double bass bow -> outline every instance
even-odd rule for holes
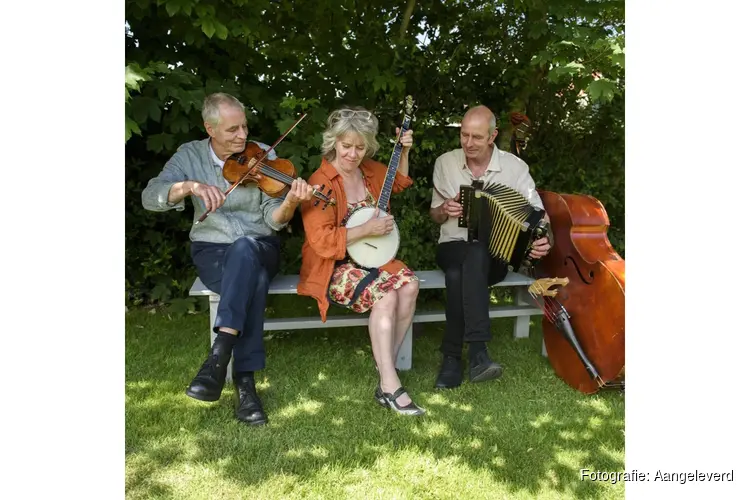
[[[271,197],[278,197],[284,194],[297,176],[295,167],[289,160],[278,158],[274,160],[266,160],[267,155],[308,115],[304,113],[285,133],[280,136],[272,146],[266,151],[252,141],[248,141],[244,150],[240,153],[232,154],[225,162],[222,173],[224,178],[232,184],[224,194],[228,196],[239,185],[257,184],[259,189]],[[330,205],[335,205],[335,200],[331,198],[332,188],[324,195],[322,189],[326,186],[321,186],[321,190],[314,189],[313,194],[316,198],[315,207],[323,200],[323,211]],[[195,223],[196,225],[206,219],[211,211],[206,211]]]

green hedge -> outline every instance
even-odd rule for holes
[[[185,212],[150,213],[141,207],[140,192],[150,178],[158,173],[169,155],[148,153],[141,138],[133,138],[126,147],[131,157],[127,165],[126,200],[126,281],[127,299],[131,303],[169,302],[175,307],[190,306],[186,293],[195,276],[190,259],[188,234],[192,222],[190,201]],[[610,240],[624,258],[624,181],[623,158],[624,141],[622,132],[612,128],[612,114],[621,103],[615,103],[593,118],[588,114],[580,117],[593,127],[587,130],[574,126],[558,127],[554,130],[539,127],[524,153],[538,187],[558,192],[591,194],[604,203],[611,220]],[[460,147],[457,127],[425,127],[417,119],[414,124],[415,146],[410,156],[411,174],[414,179],[413,187],[392,197],[392,207],[401,235],[400,258],[414,269],[435,269],[435,254],[439,227],[430,220],[428,213],[432,194],[432,171],[435,159],[444,151]],[[279,233],[283,240],[282,273],[298,273],[304,236],[300,215],[297,213],[286,231]],[[384,133],[379,159],[386,164],[391,151]],[[307,178],[320,163],[297,165]],[[280,155],[285,156],[289,153],[283,143],[278,149]],[[137,155],[149,160],[136,160]],[[260,140],[272,140],[263,135]]]

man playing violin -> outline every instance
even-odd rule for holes
[[[279,269],[280,242],[276,233],[287,225],[301,202],[313,198],[313,188],[300,178],[295,179],[284,199],[269,197],[253,184],[239,186],[227,196],[223,194],[231,185],[222,175],[224,163],[233,154],[243,152],[247,145],[248,130],[244,104],[231,95],[216,92],[205,99],[202,114],[208,138],[183,144],[167,162],[159,175],[151,180],[142,193],[142,203],[145,209],[154,211],[185,210],[185,197],[190,196],[194,207],[194,223],[207,210],[211,213],[205,220],[192,226],[190,233],[191,256],[200,278],[207,288],[220,295],[214,330],[217,336],[204,363],[186,390],[187,395],[200,401],[217,401],[224,387],[230,359],[234,356],[233,373],[236,418],[251,425],[265,424],[268,420],[256,391],[254,373],[266,367],[263,340],[264,313],[269,284]],[[275,152],[269,151],[268,160],[276,159]],[[269,146],[256,142],[265,151]]]
[[[441,225],[437,253],[437,263],[444,272],[447,293],[446,326],[442,342],[443,361],[435,384],[435,388],[451,388],[459,386],[463,382],[462,353],[464,341],[468,344],[469,378],[473,383],[499,378],[502,374],[502,366],[490,359],[485,343],[491,339],[489,309],[489,286],[502,281],[507,273],[507,268],[491,258],[486,246],[478,241],[468,241],[467,229],[458,227],[458,218],[462,213],[462,207],[458,200],[460,185],[469,185],[476,180],[492,183],[501,183],[519,192],[534,206],[544,208],[526,163],[518,157],[497,148],[494,141],[498,133],[494,114],[485,106],[477,106],[467,111],[461,123],[460,136],[461,148],[443,154],[436,160],[433,176],[434,186],[430,214],[433,221]],[[543,257],[551,248],[548,239],[544,237],[534,241],[529,256],[535,259]]]

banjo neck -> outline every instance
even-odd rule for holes
[[[397,225],[394,223],[392,232],[381,235],[371,235],[347,244],[347,252],[352,261],[365,268],[378,268],[395,258],[399,248],[400,239]],[[413,110],[413,101],[411,96],[407,96],[405,114],[390,160],[377,205],[380,210],[380,217],[385,217],[388,212],[387,209],[403,148],[400,142],[402,136],[410,127]],[[347,222],[347,228],[355,227],[364,224],[377,212],[376,208],[370,207],[361,207],[352,212]]]
[[[377,205],[380,210],[387,213],[387,209],[400,160],[402,155],[403,147],[400,140],[404,133],[410,129],[412,108],[411,95],[407,99],[407,109],[401,127],[399,135],[397,138],[388,166],[387,171]]]

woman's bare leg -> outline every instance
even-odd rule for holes
[[[383,392],[392,393],[400,387],[401,383],[395,368],[395,360],[392,353],[395,339],[395,332],[398,303],[398,295],[395,290],[391,290],[382,298],[375,303],[370,312],[369,321],[369,331],[373,353],[380,377],[380,386]],[[407,394],[403,394],[395,401],[402,406],[407,405],[412,401]]]
[[[406,333],[411,325],[416,306],[416,302],[419,290],[419,282],[415,281],[407,284],[396,290],[398,297],[398,302],[396,314],[396,322],[393,354],[394,364],[397,357],[398,352],[404,340]]]

